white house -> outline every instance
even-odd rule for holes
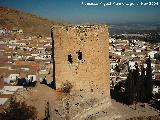
[[[11,56],[8,56],[8,58],[11,58]]]
[[[154,59],[154,54],[158,53],[156,52],[158,51],[152,51],[148,53],[148,57],[149,55],[151,59]]]
[[[119,51],[120,52],[116,51],[115,54],[120,55],[121,55],[121,52]]]
[[[51,37],[46,37],[47,40],[51,40]]]
[[[136,52],[141,52],[141,50],[139,49],[137,49]]]
[[[5,87],[1,90],[1,94],[11,94],[15,93],[18,89],[22,89],[24,87],[22,86],[3,86]]]
[[[153,91],[152,92],[153,94],[158,93],[160,92],[160,87],[158,86],[153,86]]]
[[[46,44],[43,46],[50,46],[50,43]]]
[[[111,69],[115,69],[116,66],[118,66],[118,63],[116,62],[111,62],[110,65],[111,65]]]
[[[114,43],[116,40],[114,38],[110,38],[109,41],[109,43],[113,43],[112,42]]]
[[[23,31],[24,30],[20,29],[16,32],[21,33],[23,33]]]
[[[11,80],[12,81],[15,81],[18,77],[19,79],[19,74],[11,74],[6,78],[4,78],[4,82],[9,84]]]
[[[4,105],[6,103],[9,98],[0,98],[0,105]]]
[[[47,54],[49,55],[44,55],[44,58],[49,59],[51,59],[51,55]]]
[[[135,54],[130,55],[132,56],[132,58],[136,57]]]
[[[32,82],[38,81],[37,80],[36,75],[28,75],[28,80],[32,80]]]
[[[31,56],[38,56],[40,54],[33,54],[35,53],[31,54]]]
[[[132,69],[136,69],[135,66],[135,62],[133,61],[129,61],[128,65],[129,63],[129,68]]]
[[[11,40],[10,39],[9,44],[16,44],[17,42],[16,38],[15,40]]]
[[[0,34],[5,34],[6,32],[6,30],[4,29],[0,29]]]

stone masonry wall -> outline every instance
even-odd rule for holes
[[[89,95],[87,97],[91,96],[90,97],[96,96],[98,98],[103,98],[107,96],[110,96],[109,79],[109,51],[108,28],[104,25],[75,25],[71,26],[58,26],[53,29],[54,39],[54,49],[55,69],[55,73],[56,87],[57,89],[61,88],[62,84],[68,81],[73,85],[72,91],[82,91]]]

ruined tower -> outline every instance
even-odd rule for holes
[[[93,93],[91,97],[95,96],[98,98],[105,98],[110,95],[109,80],[109,49],[108,30],[107,26],[103,25],[74,25],[70,26],[58,26],[53,28],[54,40],[54,51],[55,69],[55,73],[56,89],[62,88],[62,84],[68,81],[73,85],[72,91],[84,91],[87,95],[87,92],[89,96],[92,92]]]

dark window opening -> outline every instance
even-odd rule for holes
[[[68,62],[73,63],[72,56],[70,53],[68,56]]]
[[[81,42],[83,39],[84,38],[81,38]]]
[[[82,52],[78,51],[77,53],[78,55],[78,59],[81,60],[82,60]]]
[[[91,92],[93,92],[93,89],[91,89]]]

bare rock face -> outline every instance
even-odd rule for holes
[[[62,89],[62,87],[67,87],[63,84],[68,85],[64,83],[68,83],[72,86],[71,88],[70,95],[75,99],[69,102],[72,103],[78,108],[77,113],[75,111],[71,110],[70,111],[75,115],[79,112],[88,109],[104,102],[105,101],[109,102],[110,100],[110,96],[109,75],[110,71],[109,70],[109,52],[108,47],[109,49],[108,31],[107,26],[103,25],[75,25],[71,26],[58,26],[53,29],[54,43],[54,51],[55,69],[55,73],[56,89]]]

